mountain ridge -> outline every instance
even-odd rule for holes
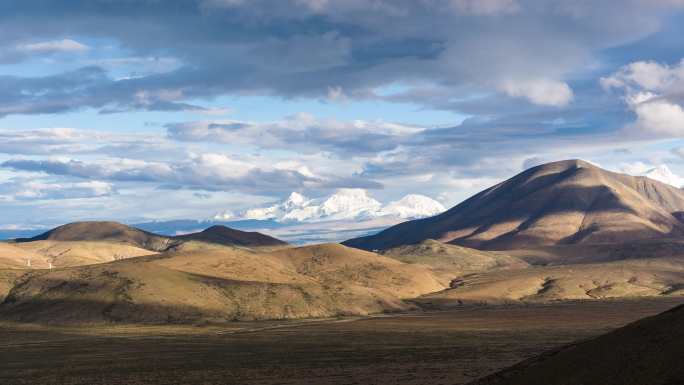
[[[249,247],[268,246],[278,246],[287,245],[287,243],[273,237],[257,232],[252,232],[237,230],[221,225],[213,225],[199,232],[173,236],[163,236],[120,223],[109,221],[85,221],[83,222],[75,222],[59,226],[31,238],[20,238],[13,241],[19,244],[44,241],[67,242],[83,242],[88,241],[121,243],[157,252],[163,252],[184,242],[195,241],[224,245]]]

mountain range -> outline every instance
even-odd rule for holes
[[[444,206],[438,202],[424,195],[413,194],[407,195],[397,201],[393,201],[385,205],[370,196],[365,189],[338,189],[333,195],[318,199],[310,199],[299,193],[293,191],[287,199],[270,206],[250,209],[237,216],[230,211],[218,214],[212,219],[219,220],[249,219],[254,220],[275,220],[282,223],[331,221],[348,220],[363,220],[381,217],[391,217],[403,219],[423,218],[435,215],[445,210]]]

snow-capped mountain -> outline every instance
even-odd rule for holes
[[[642,175],[654,180],[658,181],[680,188],[684,185],[684,178],[677,175],[672,172],[667,165],[662,164],[645,172]]]
[[[365,189],[339,189],[333,194],[323,199],[310,199],[296,192],[291,193],[289,197],[283,201],[270,206],[250,209],[238,216],[243,219],[274,220],[281,222],[307,222],[369,219],[383,217],[392,217],[404,219],[411,219],[432,216],[444,211],[445,209],[440,203],[426,196],[411,194],[385,205],[370,196]],[[225,213],[217,214],[214,219],[222,219]]]
[[[284,219],[288,214],[305,208],[310,204],[310,200],[304,196],[296,192],[292,192],[287,199],[275,205],[267,207],[249,209],[242,215],[243,219],[254,219],[258,220],[279,219]]]
[[[426,217],[435,215],[445,211],[445,207],[440,203],[424,195],[410,194],[397,201],[391,202],[382,209],[383,214],[395,216],[405,219]]]

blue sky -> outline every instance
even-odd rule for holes
[[[410,193],[425,194],[449,206],[536,163],[580,157],[612,170],[639,174],[662,163],[684,175],[684,1],[678,0],[419,0],[307,0],[47,1],[27,0],[0,4],[0,198],[0,228],[54,224],[81,219],[137,220],[210,217],[225,210],[238,211],[284,198],[293,190],[315,198],[342,188],[362,188],[384,203]]]

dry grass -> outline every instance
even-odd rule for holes
[[[305,385],[350,385],[354,384],[415,385],[462,384],[543,352],[582,339],[592,337],[637,319],[658,313],[676,305],[674,301],[661,299],[648,301],[565,303],[549,305],[459,308],[447,312],[419,313],[358,319],[235,323],[219,326],[149,326],[127,325],[80,327],[52,327],[0,324],[0,382],[4,385],[111,385],[115,384],[138,385],[200,384],[207,385]]]

